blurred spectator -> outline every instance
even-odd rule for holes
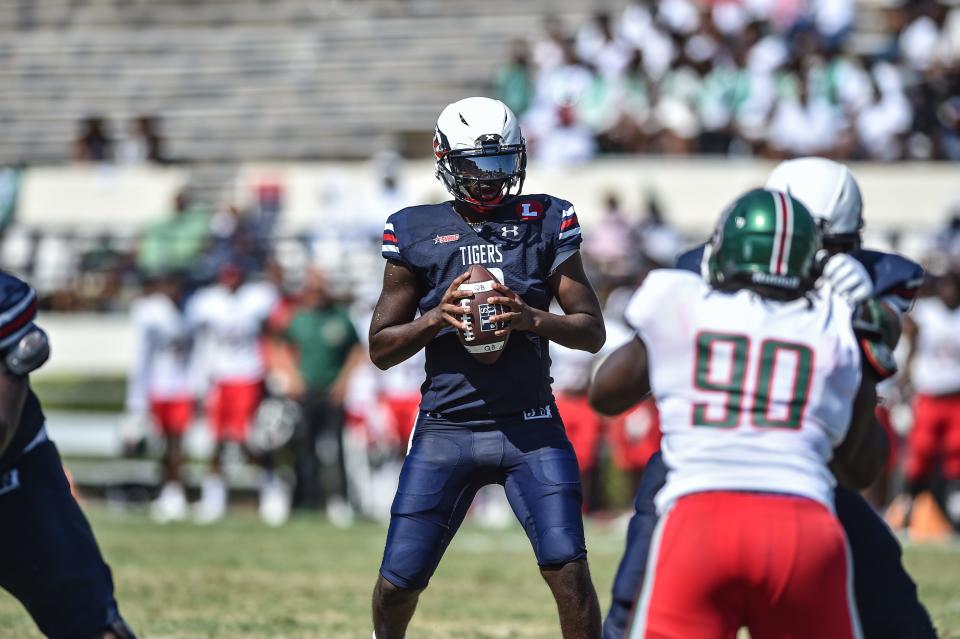
[[[114,159],[113,143],[107,131],[104,119],[99,116],[89,116],[80,123],[80,129],[77,137],[73,145],[72,154],[74,160],[84,162],[108,162]]]
[[[154,116],[140,115],[129,123],[127,135],[120,143],[117,155],[117,162],[123,164],[163,163],[165,159],[163,152],[163,141],[157,130],[157,120]]]
[[[523,123],[538,158],[560,163],[576,163],[596,152],[711,153],[734,155],[764,155],[774,158],[821,153],[840,158],[890,161],[910,157],[945,160],[960,157],[960,101],[956,78],[960,72],[960,7],[948,8],[945,3],[926,0],[889,11],[891,42],[861,54],[862,41],[849,37],[857,25],[856,0],[751,0],[704,5],[688,0],[634,0],[619,17],[600,12],[578,27],[572,44],[557,19],[546,21],[547,35],[532,42],[536,64],[535,97]],[[878,86],[871,90],[871,75]]]
[[[303,419],[293,440],[296,476],[293,505],[302,508],[326,508],[332,519],[342,521],[344,509],[348,508],[346,474],[343,452],[344,400],[348,382],[353,371],[367,358],[346,308],[338,304],[330,297],[325,276],[321,271],[312,270],[306,276],[300,308],[294,315],[284,334],[288,349],[287,355],[278,362],[288,383],[288,395],[302,403]],[[326,448],[323,457],[335,459],[334,480],[324,481],[318,445],[318,438],[323,438]]]
[[[525,40],[516,40],[511,45],[511,54],[509,60],[496,71],[494,94],[502,101],[519,117],[525,113],[532,103],[534,90],[534,74],[530,59],[530,50]]]
[[[171,271],[189,272],[194,269],[207,242],[210,232],[210,213],[201,207],[192,206],[188,195],[184,190],[175,196],[174,209],[170,218],[156,222],[146,228],[141,239],[137,255],[137,265],[142,273],[149,276]]]
[[[596,266],[601,273],[606,276],[618,277],[626,274],[630,265],[628,259],[635,252],[635,236],[621,207],[619,197],[614,193],[607,193],[606,204],[602,219],[594,225],[585,240],[583,248],[585,257]]]
[[[791,157],[809,155],[817,155],[830,156],[842,127],[842,121],[838,111],[824,98],[812,95],[806,75],[801,75],[798,79],[798,93],[796,97],[782,99],[777,106],[772,118],[769,131],[769,144],[776,157]]]

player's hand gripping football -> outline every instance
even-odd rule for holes
[[[438,306],[431,311],[437,314],[436,320],[442,327],[444,323],[462,331],[465,327],[460,320],[463,316],[469,313],[469,309],[460,305],[460,300],[474,296],[473,292],[468,290],[459,290],[459,286],[469,278],[469,271],[455,278],[445,292]]]
[[[502,329],[495,331],[494,335],[501,336],[507,334],[508,330],[534,330],[534,313],[532,308],[515,292],[505,285],[500,283],[494,283],[493,288],[501,293],[502,297],[493,297],[487,300],[491,303],[500,304],[508,308],[507,312],[496,315],[491,318],[491,322],[505,322],[509,325]]]

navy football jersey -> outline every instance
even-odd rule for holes
[[[547,281],[555,266],[581,246],[580,227],[572,204],[548,195],[522,195],[488,214],[482,224],[470,225],[455,211],[453,202],[409,207],[389,216],[384,232],[382,254],[386,259],[401,262],[412,270],[420,286],[419,311],[423,314],[437,306],[450,283],[474,264],[483,265],[534,308],[548,310],[553,295]],[[421,411],[435,413],[459,422],[486,423],[553,405],[548,341],[529,331],[513,331],[501,357],[493,364],[481,364],[463,348],[453,327],[445,327],[426,347],[426,378],[422,386]]]
[[[874,298],[887,302],[899,312],[904,313],[909,311],[923,282],[924,270],[920,265],[898,254],[862,249],[850,254],[865,267],[874,284]],[[700,273],[705,245],[700,245],[680,255],[676,261],[676,268]]]
[[[36,293],[32,287],[11,274],[0,271],[0,353],[4,353],[33,327],[33,321],[36,315]],[[21,417],[12,441],[6,452],[0,456],[0,472],[9,467],[26,445],[32,441],[44,424],[44,417],[38,400],[33,391],[29,390],[22,410]]]

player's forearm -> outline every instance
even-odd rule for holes
[[[533,308],[533,332],[556,343],[568,348],[596,353],[602,348],[606,338],[605,328],[602,318],[583,312],[577,312],[564,315],[559,315]]]
[[[370,336],[370,359],[380,370],[385,370],[410,358],[427,345],[437,334],[444,325],[443,320],[439,313],[431,311],[407,323],[382,328]]]

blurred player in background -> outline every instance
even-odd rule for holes
[[[326,278],[321,271],[314,269],[307,274],[300,303],[283,335],[286,348],[283,360],[290,381],[288,395],[301,403],[303,417],[294,436],[295,467],[297,482],[294,493],[294,506],[311,509],[326,507],[330,510],[348,508],[347,483],[343,449],[344,401],[348,383],[353,373],[366,357],[347,309],[333,300],[329,293]],[[324,479],[317,450],[318,438],[327,434],[326,441],[335,447],[335,476],[328,481]]]
[[[853,303],[873,301],[877,324],[883,329],[888,345],[892,346],[898,337],[899,315],[909,309],[923,280],[923,270],[919,265],[898,255],[863,249],[861,245],[862,199],[858,185],[846,166],[826,159],[810,157],[787,161],[778,165],[768,178],[766,187],[789,193],[805,205],[823,232],[823,252],[818,260],[827,260],[817,285],[827,287]],[[900,545],[887,526],[858,493],[839,487],[835,493],[835,507],[850,543],[854,566],[854,584],[864,635],[867,639],[894,638],[912,636],[922,639],[936,636],[928,614],[918,598],[915,584],[903,568]],[[618,638],[623,635],[635,594],[642,585],[650,545],[657,517],[653,499],[665,481],[667,470],[659,453],[651,458],[635,498],[635,513],[630,523],[625,551],[614,582],[611,607],[604,625],[604,639]],[[703,274],[705,247],[701,246],[680,256],[677,261],[678,268]]]
[[[670,475],[655,499],[659,517],[644,583],[629,638],[731,638],[745,625],[755,637],[802,637],[861,638],[853,597],[850,561],[843,530],[832,509],[835,480],[828,463],[853,487],[863,488],[875,479],[885,460],[885,436],[874,418],[877,380],[894,373],[892,353],[876,332],[854,333],[854,305],[829,289],[814,291],[816,254],[821,244],[816,222],[799,201],[781,192],[757,189],[741,196],[721,218],[710,243],[703,276],[679,269],[652,272],[631,302],[626,316],[637,335],[600,365],[590,393],[594,406],[608,414],[619,413],[652,391],[662,414],[663,456]],[[863,344],[866,339],[880,342],[872,352]]]
[[[934,279],[934,295],[920,299],[904,324],[904,333],[909,343],[904,383],[914,391],[914,423],[908,439],[906,470],[907,492],[909,503],[922,491],[931,489],[938,462],[946,485],[946,500],[947,514],[954,526],[960,528],[960,267],[955,258],[950,262],[946,272]],[[911,505],[907,505],[903,526],[909,526]]]
[[[192,334],[182,307],[182,284],[179,276],[169,274],[157,278],[146,294],[135,302],[131,310],[131,317],[137,340],[134,363],[127,386],[126,409],[129,415],[145,417],[152,422],[164,439],[163,472],[163,483],[159,496],[151,506],[151,516],[159,522],[179,521],[188,517],[187,501],[181,476],[183,437],[193,421],[194,398],[190,362],[192,350]]]
[[[44,415],[38,399],[30,388],[29,375],[44,364],[51,352],[46,335],[34,322],[36,314],[36,293],[30,286],[8,273],[0,272],[0,523],[0,585],[22,603],[44,635],[53,639],[133,639],[134,635],[119,614],[110,569],[103,561],[92,531],[70,489],[56,446],[47,438]]]
[[[600,350],[605,336],[599,302],[582,269],[579,225],[572,205],[547,195],[520,196],[525,175],[526,147],[515,116],[502,102],[485,98],[468,98],[447,106],[438,119],[434,144],[437,174],[455,200],[404,209],[390,216],[383,235],[383,255],[386,259],[382,292],[370,327],[370,356],[375,365],[384,370],[425,349],[427,377],[420,412],[400,478],[382,562],[373,597],[373,619],[376,639],[401,639],[426,586],[480,487],[500,483],[532,543],[542,575],[556,599],[563,638],[595,639],[600,633],[599,607],[589,573],[581,513],[582,496],[576,457],[558,417],[550,386],[550,341],[593,352]],[[472,294],[458,289],[472,263],[499,270],[498,296],[489,300],[509,310],[490,319],[510,322],[512,333],[498,362],[481,364],[459,342],[456,331],[463,329],[461,300]],[[551,314],[548,310],[554,296],[566,315]]]
[[[567,348],[560,345],[554,345],[551,349],[551,368],[557,408],[577,457],[584,497],[584,513],[589,512],[597,507],[600,500],[597,462],[603,425],[601,418],[589,404],[587,395],[593,358],[592,354],[586,351]]]
[[[188,321],[196,334],[198,358],[207,392],[206,404],[208,424],[215,438],[215,447],[209,474],[204,478],[201,497],[194,514],[198,523],[211,523],[225,516],[227,505],[227,489],[222,476],[222,461],[227,444],[232,442],[240,446],[247,456],[265,467],[260,494],[260,515],[267,523],[278,524],[286,520],[289,505],[285,487],[273,471],[271,457],[252,454],[246,447],[247,437],[262,397],[265,372],[265,365],[261,344],[265,323],[277,299],[276,289],[267,282],[248,282],[242,268],[235,264],[229,263],[222,267],[216,284],[200,290],[191,298],[187,306]]]

